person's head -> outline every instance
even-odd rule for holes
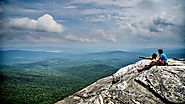
[[[157,58],[157,54],[155,53],[152,54],[152,59],[156,59]]]
[[[158,53],[161,54],[163,53],[163,50],[162,49],[158,49]]]

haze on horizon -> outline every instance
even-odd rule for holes
[[[185,48],[185,1],[183,0],[111,0],[1,0],[0,12],[1,16],[0,23],[1,26],[0,31],[0,41],[1,39],[0,48],[3,49],[19,49],[42,50],[46,50],[55,51],[68,49],[79,50],[91,50],[95,51],[102,50],[130,50],[144,48]]]

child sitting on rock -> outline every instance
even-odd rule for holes
[[[145,65],[145,67],[141,69],[138,69],[138,72],[142,72],[141,71],[150,69],[152,66],[157,65],[157,54],[155,53],[153,53],[151,58],[141,57],[138,58],[149,59],[153,60],[152,61],[149,65]]]

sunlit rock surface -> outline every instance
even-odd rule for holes
[[[185,104],[185,61],[178,61],[170,59],[168,64],[172,66],[153,66],[151,69],[140,72],[136,70],[141,69],[146,65],[147,65],[152,61],[148,60],[142,60],[134,64],[129,65],[120,69],[116,73],[111,76],[101,79],[87,87],[76,93],[56,103],[57,104]],[[112,83],[113,79],[117,79],[116,83]]]

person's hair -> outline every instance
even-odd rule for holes
[[[153,53],[152,56],[157,57],[157,54],[155,53]]]
[[[163,52],[163,50],[162,49],[158,49],[159,54],[162,54]]]

